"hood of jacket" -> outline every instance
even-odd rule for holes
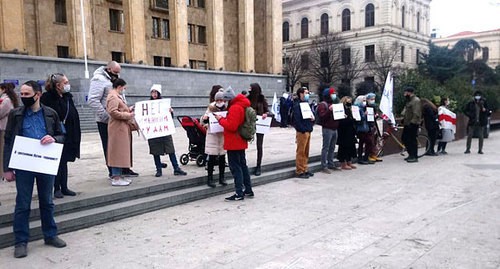
[[[93,77],[99,77],[100,79],[104,79],[111,80],[111,79],[110,75],[106,72],[106,66],[102,66],[100,67],[94,71],[93,75],[95,76]]]
[[[230,106],[237,105],[241,106],[244,108],[250,107],[251,104],[249,99],[244,95],[242,94],[237,94],[235,98],[230,101]]]

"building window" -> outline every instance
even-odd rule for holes
[[[187,6],[195,6],[193,4],[194,0],[186,0],[187,4]]]
[[[124,30],[124,20],[123,11],[121,10],[109,9],[110,25],[110,30],[112,31],[123,32]]]
[[[401,11],[401,24],[402,28],[405,28],[405,6],[402,6]]]
[[[321,15],[321,26],[320,31],[321,35],[327,35],[329,32],[329,18],[328,14],[325,13]]]
[[[65,24],[67,23],[66,6],[66,1],[64,0],[55,0],[55,22],[59,23],[63,23]]]
[[[196,65],[196,61],[194,60],[189,60],[189,65],[191,69],[194,69]]]
[[[420,54],[421,54],[419,49],[416,49],[416,64],[420,64]]]
[[[375,60],[375,45],[367,45],[369,46],[365,46],[365,62],[374,62]]]
[[[416,29],[417,27],[416,31],[419,32],[420,32],[420,12],[417,12],[417,16],[416,20],[417,18],[416,26],[417,24]]]
[[[342,12],[342,31],[349,31],[351,28],[351,13],[349,9],[344,9]]]
[[[289,24],[288,22],[284,22],[282,28],[283,26],[282,33],[283,42],[288,42],[289,40]]]
[[[169,22],[169,20],[165,19],[163,19],[162,22],[161,33],[162,31],[162,38],[166,39],[170,39]]]
[[[365,10],[365,27],[371,27],[375,25],[375,10],[374,5],[370,3],[371,4],[366,5]]]
[[[192,24],[188,24],[188,43],[193,43],[194,41],[195,25]]]
[[[160,18],[154,17],[152,19],[153,26],[152,24],[152,32],[153,30],[152,37],[155,38],[160,38],[161,35],[160,22],[161,21]]]
[[[207,68],[207,62],[205,61],[197,61],[197,69],[206,70]]]
[[[206,27],[204,26],[200,26],[196,27],[198,28],[198,38],[197,42],[202,44],[206,44]]]
[[[69,58],[69,47],[65,46],[57,46],[57,57],[60,58]]]
[[[197,2],[197,6],[200,8],[205,8],[205,0],[198,0]]]
[[[168,0],[153,0],[154,9],[155,8],[163,9],[167,9],[169,8],[168,4]]]
[[[487,47],[482,47],[482,58],[484,62],[487,62],[489,59],[489,48]]]
[[[351,49],[349,48],[344,48],[346,49],[342,49],[341,53],[341,57],[342,65],[347,65],[351,64]]]
[[[301,56],[301,68],[305,70],[309,68],[309,55],[307,53],[303,53]]]
[[[401,58],[401,62],[404,62],[405,54],[405,46],[401,46],[401,53],[400,51]]]
[[[309,34],[308,33],[308,20],[307,18],[303,18],[301,21],[301,38],[303,39],[308,38]]]
[[[322,51],[320,54],[320,64],[321,68],[326,68],[328,67],[330,63],[329,59],[329,55],[328,51]]]
[[[120,52],[113,51],[111,52],[112,60],[117,62],[119,63],[123,63],[125,60],[124,53]]]
[[[153,55],[153,60],[154,66],[161,66],[170,67],[171,65],[171,59],[170,57],[154,56]]]

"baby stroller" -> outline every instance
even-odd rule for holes
[[[206,129],[201,125],[197,119],[186,116],[177,116],[177,118],[183,128],[186,132],[189,140],[189,153],[180,155],[180,163],[183,165],[187,165],[189,161],[196,161],[196,164],[201,167],[206,165],[206,161],[207,156],[205,153],[205,147]]]

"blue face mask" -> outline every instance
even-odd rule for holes
[[[336,100],[337,99],[337,95],[335,94],[331,94],[331,98],[332,100]]]
[[[308,102],[309,100],[309,96],[310,98],[309,94],[305,94],[304,97],[304,101]]]

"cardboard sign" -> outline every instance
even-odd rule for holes
[[[135,119],[139,126],[139,130],[140,130],[145,139],[149,139],[171,135],[175,133],[175,127],[170,110],[170,99],[160,99],[158,100],[153,100],[137,102],[135,105]]]
[[[272,120],[272,117],[266,117],[266,119],[262,119],[262,116],[257,115],[256,129],[256,133],[263,134],[267,134],[270,132],[270,128]]]
[[[374,108],[370,107],[365,108],[367,109],[367,121],[370,122],[374,122]]]
[[[41,144],[40,140],[20,136],[16,136],[13,146],[9,164],[9,168],[22,170],[52,175],[57,175],[63,148],[63,144],[57,143],[52,143],[44,145]]]
[[[310,106],[307,102],[301,102],[300,105],[301,112],[302,114],[302,118],[305,119],[312,119],[314,116]]]
[[[359,107],[353,105],[351,108],[352,113],[353,117],[356,121],[361,121],[361,117]]]
[[[223,111],[221,112],[217,112],[211,113],[207,116],[209,116],[209,133],[220,133],[224,131],[224,128],[220,125],[218,121],[215,117],[215,115],[219,115],[223,117],[226,117],[227,113],[227,111]]]
[[[334,120],[346,119],[345,118],[345,113],[344,106],[341,102],[340,104],[333,104],[333,116]]]

